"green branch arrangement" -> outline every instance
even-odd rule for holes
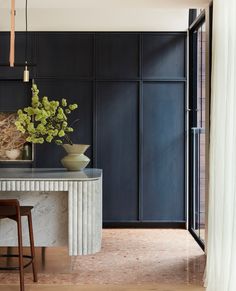
[[[53,141],[58,145],[65,143],[73,144],[69,136],[70,133],[73,132],[73,128],[68,125],[68,120],[67,116],[73,111],[78,108],[78,104],[67,104],[67,100],[63,98],[60,102],[58,101],[50,101],[46,96],[41,99],[39,97],[39,91],[36,84],[32,84],[32,105],[23,109],[19,109],[17,113],[18,115],[15,125],[19,131],[27,135],[27,141],[33,143],[38,144],[42,144],[45,142],[51,143]]]

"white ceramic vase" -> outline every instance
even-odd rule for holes
[[[6,150],[5,153],[7,157],[11,160],[16,160],[20,157],[21,153],[21,150],[19,149],[13,149],[9,150]]]
[[[90,145],[78,144],[74,144],[72,145],[68,144],[64,144],[63,147],[66,151],[68,154],[63,158],[61,160],[62,165],[69,171],[80,171],[82,170],[89,164],[90,160],[85,154],[84,156],[85,151],[89,148]]]

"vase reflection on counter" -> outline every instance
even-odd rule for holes
[[[68,154],[63,158],[61,160],[62,165],[69,171],[80,171],[82,170],[89,164],[90,160],[85,154],[84,156],[85,151],[89,148],[90,145],[78,144],[71,144],[73,145],[67,144],[62,144],[63,148],[65,149]]]

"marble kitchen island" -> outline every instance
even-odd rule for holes
[[[35,245],[42,247],[65,246],[67,245],[71,256],[91,254],[98,252],[101,248],[102,228],[102,170],[98,169],[88,169],[78,172],[69,172],[64,169],[44,169],[34,168],[30,169],[20,168],[0,168],[0,199],[6,199],[17,198],[21,205],[31,205],[35,207],[32,212],[35,240]],[[0,220],[0,246],[13,246],[17,245],[16,229],[15,222],[8,219]],[[23,217],[23,229],[24,245],[29,245],[28,236],[27,225]]]

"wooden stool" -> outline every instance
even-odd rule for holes
[[[17,222],[18,244],[19,255],[10,254],[0,255],[0,257],[19,257],[19,266],[15,267],[1,267],[0,270],[19,270],[20,280],[20,291],[24,291],[24,269],[32,263],[33,274],[33,278],[34,282],[37,282],[37,275],[35,263],[35,253],[34,242],[33,231],[31,211],[33,207],[31,206],[20,206],[18,199],[13,199],[1,200],[0,198],[0,219],[8,218],[13,220]],[[27,216],[28,220],[29,234],[30,242],[31,256],[23,255],[22,233],[21,216]],[[31,259],[28,263],[24,265],[23,262],[23,258]]]

